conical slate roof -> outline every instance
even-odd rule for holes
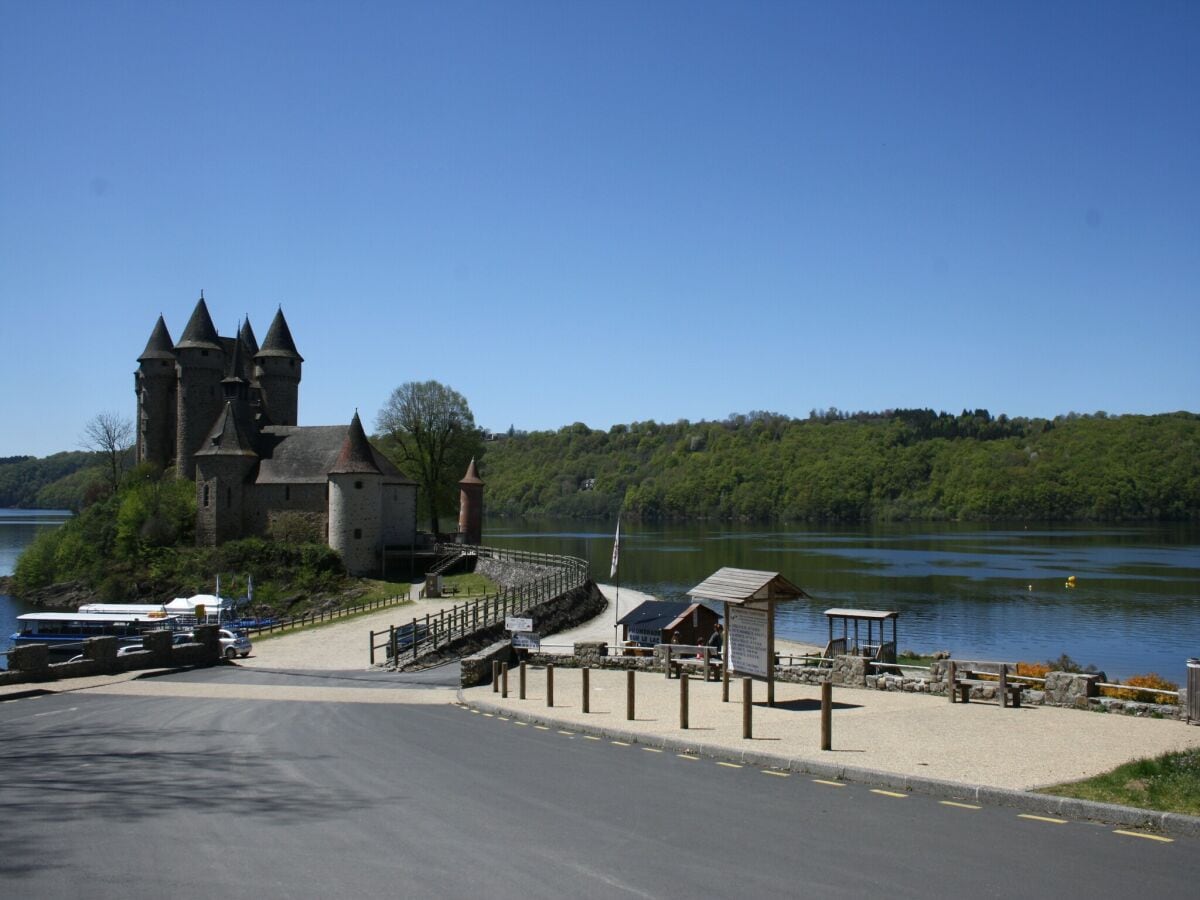
[[[175,358],[173,350],[174,345],[162,315],[160,315],[150,337],[143,353],[138,357],[139,361],[154,359],[166,359],[171,360]]]
[[[221,348],[218,335],[214,326],[203,297],[201,297],[197,304],[181,338],[176,345],[176,349],[187,348],[194,348],[220,350]]]
[[[213,428],[209,433],[201,449],[197,451],[196,456],[207,455],[243,456],[258,457],[253,444],[234,411],[232,402],[227,401]]]
[[[473,457],[470,462],[466,473],[459,483],[460,486],[474,484],[483,485],[484,483],[480,478],[477,471],[475,459]]]
[[[243,381],[247,381],[243,376],[245,365],[243,353],[244,347],[242,340],[239,338],[232,341],[232,351],[229,356],[224,382]]]
[[[295,346],[293,339],[281,308],[279,308],[270,326],[261,348],[255,356],[293,357],[303,362]]]
[[[244,343],[250,357],[253,357],[259,350],[257,339],[247,317],[243,322],[238,335],[241,341]]]
[[[374,460],[374,454],[363,429],[357,410],[347,430],[346,436],[337,459],[328,474],[383,474]]]

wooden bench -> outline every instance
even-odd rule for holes
[[[1008,681],[1009,663],[962,660],[948,660],[947,682],[950,702],[970,703],[970,689],[975,686],[994,687],[1003,709],[1011,704],[1014,708],[1020,708],[1023,684]],[[986,675],[992,678],[980,678]]]
[[[705,681],[719,680],[721,673],[721,662],[718,654],[708,645],[667,645],[665,665],[667,678],[678,678],[683,669],[699,669],[704,673]]]

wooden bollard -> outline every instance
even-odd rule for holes
[[[506,699],[508,695],[508,671],[509,667],[507,662],[503,662],[501,665],[501,692],[502,698]]]
[[[729,670],[727,665],[723,660],[722,669],[722,702],[727,703],[729,702]]]
[[[492,688],[494,693],[499,692],[499,688],[500,662],[497,660],[492,660]]]
[[[688,691],[689,677],[688,673],[681,671],[679,679],[680,683],[680,728],[685,730],[688,729]]]
[[[820,749],[824,751],[831,750],[831,722],[832,700],[832,683],[827,681],[821,683],[821,714],[820,723],[821,733],[820,738],[821,742]]]
[[[753,696],[752,679],[745,676],[742,680],[742,701],[743,739],[752,739],[752,710]]]
[[[526,664],[523,660],[519,665],[519,699],[523,700],[526,699]]]
[[[546,703],[548,707],[553,707],[554,703],[554,665],[549,663],[546,667],[547,680]]]
[[[631,669],[627,671],[627,676],[626,680],[627,684],[627,702],[626,719],[630,721],[634,720],[635,716],[635,671]]]
[[[582,711],[586,714],[590,712],[590,667],[582,667]]]
[[[954,660],[947,660],[947,682],[949,699],[950,703],[954,703],[956,699],[955,694],[955,664]]]

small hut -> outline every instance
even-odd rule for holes
[[[718,613],[703,604],[684,601],[645,601],[617,621],[622,629],[621,636],[623,642],[649,647],[664,643],[671,643],[673,635],[678,631],[681,644],[697,645],[705,643],[712,634],[719,619]]]

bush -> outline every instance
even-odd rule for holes
[[[1173,691],[1178,691],[1179,685],[1155,673],[1150,673],[1141,675],[1134,675],[1120,683],[1130,686],[1126,688],[1101,688],[1102,695],[1125,700],[1131,700],[1163,704],[1178,705],[1179,699],[1175,696],[1156,694],[1145,691],[1133,690],[1129,688],[1142,688]]]

